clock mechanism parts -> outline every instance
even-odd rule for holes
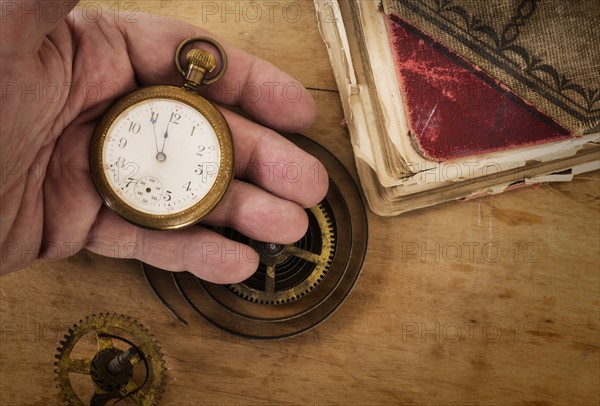
[[[119,405],[141,405],[145,406],[156,405],[161,396],[165,380],[165,366],[160,347],[146,328],[130,317],[114,314],[100,314],[89,316],[75,324],[70,328],[57,349],[55,368],[57,385],[64,401],[69,405],[85,405],[98,406],[120,402]]]
[[[308,231],[298,242],[287,245],[252,240],[232,229],[220,228],[215,229],[230,239],[249,245],[260,255],[260,263],[257,271],[245,281],[236,284],[222,285],[206,282],[189,273],[170,273],[142,263],[142,270],[151,289],[162,304],[183,324],[189,324],[175,308],[174,303],[184,301],[194,312],[213,325],[235,335],[253,339],[280,339],[294,336],[309,330],[325,320],[339,307],[348,295],[359,277],[367,249],[367,218],[361,195],[347,170],[331,153],[315,142],[299,134],[294,134],[286,137],[317,158],[327,169],[329,176],[329,190],[324,200],[306,211],[309,219]]]

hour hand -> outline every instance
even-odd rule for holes
[[[169,135],[168,136],[168,131],[170,123],[169,121],[165,130],[164,136],[162,147],[160,153],[163,153],[164,151],[165,144],[167,139]]]

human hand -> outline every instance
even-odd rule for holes
[[[62,8],[63,18],[44,21],[3,10],[0,75],[2,83],[1,133],[0,242],[2,246],[2,274],[25,267],[36,259],[67,257],[84,248],[100,254],[139,259],[152,265],[173,271],[187,270],[206,280],[221,283],[231,283],[243,280],[255,271],[259,256],[249,248],[226,238],[204,227],[195,226],[184,230],[163,232],[141,229],[119,218],[103,205],[90,177],[88,156],[90,139],[96,124],[114,100],[138,87],[160,84],[181,84],[181,78],[173,62],[174,51],[181,41],[191,36],[211,36],[207,32],[179,21],[157,16],[137,14],[135,24],[113,15],[90,21],[74,8],[77,1],[55,3]],[[307,91],[293,79],[270,64],[219,40],[225,48],[229,61],[228,70],[220,82],[207,86],[206,96],[218,103],[237,106],[263,126],[225,109],[220,108],[231,128],[234,141],[236,177],[223,201],[202,223],[234,228],[253,239],[291,244],[305,233],[308,220],[303,208],[313,206],[323,198],[327,190],[326,171],[318,161],[266,127],[287,132],[301,131],[311,124],[315,116],[315,105]],[[292,85],[302,91],[299,100],[289,103],[281,92],[274,91],[273,83]],[[289,162],[300,168],[304,175],[290,183],[281,169]],[[250,86],[269,97],[242,97]],[[211,246],[211,255],[207,255],[206,246]],[[239,89],[232,93],[221,89]]]

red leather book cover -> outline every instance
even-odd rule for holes
[[[388,19],[388,30],[392,51],[395,57],[401,90],[405,98],[405,106],[413,145],[424,157],[438,161],[442,161],[556,141],[572,136],[570,131],[564,128],[486,73],[436,41],[395,14],[389,14]]]

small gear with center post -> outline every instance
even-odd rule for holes
[[[111,401],[119,402],[128,399],[130,404],[147,406],[156,405],[164,386],[166,369],[160,347],[148,330],[135,320],[127,316],[114,314],[100,314],[86,317],[71,327],[57,349],[55,368],[57,385],[65,402],[70,405],[90,405],[94,406],[105,405]],[[89,379],[81,378],[87,374]]]

